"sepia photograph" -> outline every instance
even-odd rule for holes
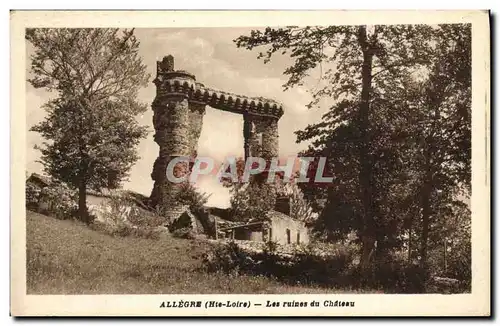
[[[74,313],[129,315],[126,298],[154,297],[148,304],[154,315],[341,315],[375,315],[368,305],[381,306],[384,300],[420,300],[409,314],[490,315],[489,243],[489,21],[488,12],[441,12],[407,12],[408,21],[397,21],[397,13],[330,13],[344,19],[308,19],[294,21],[298,13],[268,12],[258,22],[259,13],[233,12],[233,20],[217,25],[229,13],[201,12],[114,13],[127,21],[118,24],[110,17],[89,12],[72,12],[97,19],[74,27],[71,12],[13,12],[11,17],[13,45],[18,45],[11,65],[19,74],[12,78],[18,97],[11,109],[17,116],[19,138],[12,136],[13,153],[19,150],[20,161],[13,161],[12,218],[11,240],[13,292],[12,305],[18,315],[71,314],[74,308],[36,307],[26,301],[57,296],[60,304],[86,296],[85,303]],[[93,311],[93,301],[113,294],[124,312],[111,307],[114,299]],[[205,26],[182,24],[196,15],[209,20]],[[380,310],[383,315],[406,315],[408,310]],[[469,310],[452,309],[459,301],[468,302]],[[159,27],[162,15],[177,22]],[[423,303],[438,300],[432,311]],[[240,16],[243,22],[231,25]]]

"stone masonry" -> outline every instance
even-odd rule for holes
[[[157,76],[153,82],[156,86],[157,91],[152,106],[154,112],[153,123],[155,130],[154,140],[159,145],[159,155],[154,164],[151,176],[155,183],[150,198],[152,206],[163,208],[167,216],[169,211],[176,211],[175,203],[168,202],[167,198],[173,198],[180,185],[167,182],[166,173],[168,164],[173,158],[181,156],[189,157],[193,162],[197,155],[198,142],[201,132],[206,105],[222,110],[242,114],[244,122],[245,159],[251,156],[264,158],[268,161],[278,155],[278,120],[283,114],[282,105],[273,100],[259,97],[254,98],[212,89],[196,81],[195,76],[185,71],[175,70],[174,59],[170,54],[157,63]],[[189,172],[191,164],[182,166],[177,166],[174,173],[179,176]]]

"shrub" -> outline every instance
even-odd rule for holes
[[[470,291],[472,275],[471,264],[471,252],[470,237],[462,235],[460,235],[455,238],[449,244],[445,262],[443,253],[444,249],[441,245],[429,251],[429,266],[435,276],[447,278],[451,278],[459,280],[464,291]]]
[[[323,253],[318,253],[318,247],[313,245],[298,247],[293,252],[289,253],[282,252],[280,246],[273,242],[269,242],[265,244],[262,251],[256,251],[244,250],[234,242],[217,245],[214,249],[205,255],[203,262],[208,271],[222,271],[227,273],[234,272],[268,276],[288,282],[301,283],[334,284],[338,282],[337,278],[352,264],[352,253],[350,248],[343,248],[340,246],[335,251]]]
[[[141,227],[149,227],[153,228],[165,225],[165,218],[155,213],[146,211],[142,209],[137,208],[132,211],[128,218],[129,221],[134,225]]]
[[[331,245],[323,244],[321,247],[317,244],[308,244],[310,245],[297,247],[294,253],[293,260],[294,275],[298,276],[302,281],[309,282],[327,283],[332,284],[338,282],[338,277],[342,275],[350,267],[353,260],[354,251],[350,247],[339,245]]]
[[[26,208],[30,209],[31,210],[37,210],[39,204],[41,191],[40,187],[36,186],[31,183],[27,183],[26,186]]]
[[[117,225],[122,224],[128,224],[128,217],[130,213],[131,207],[130,203],[127,199],[122,197],[119,195],[113,195],[109,197],[109,200],[102,202],[96,209],[101,212],[101,215],[104,223],[109,224],[113,224]]]
[[[248,183],[243,186],[240,184],[233,185],[230,189],[231,195],[230,204],[231,202],[231,214],[235,221],[240,221],[261,220],[265,218],[275,205],[274,187],[270,187],[266,184]]]
[[[234,241],[232,241],[226,244],[222,244],[215,246],[212,251],[204,254],[202,260],[203,264],[209,272],[219,272],[221,271],[225,273],[238,273],[241,271],[248,271],[252,268],[251,264],[254,263],[249,254],[241,249]]]
[[[30,204],[34,206],[34,200],[36,200],[36,210],[44,214],[51,215],[59,219],[68,219],[74,217],[77,210],[77,193],[61,183],[54,183],[39,190],[35,190],[33,185],[27,184],[27,202],[29,195]],[[40,207],[40,203],[46,203],[46,207]]]
[[[409,264],[402,260],[393,259],[389,260],[384,259],[375,264],[375,269],[374,267],[372,286],[381,287],[387,292],[402,293],[421,293],[426,292],[425,289],[426,284],[429,278],[429,274],[426,270],[421,268],[416,264]]]
[[[471,250],[469,246],[467,253],[460,252],[451,258],[449,262],[449,270],[447,276],[458,279],[460,282],[460,288],[462,291],[469,292],[471,291],[472,275],[471,254]]]
[[[145,218],[141,220],[144,225],[134,225],[129,221],[129,217],[141,214],[141,212],[137,210],[130,204],[130,200],[119,195],[110,197],[109,201],[100,208],[103,220],[102,222],[94,221],[92,228],[113,236],[122,237],[132,236],[134,237],[152,239],[159,239],[162,231],[156,227],[153,227],[144,222]],[[135,217],[135,221],[137,222],[139,218]]]
[[[111,229],[111,235],[115,236],[124,237],[130,236],[132,234],[132,230],[133,230],[131,226],[124,224],[119,224],[112,228]]]
[[[204,205],[208,202],[209,195],[205,193],[201,193],[190,183],[181,184],[181,188],[179,192],[176,197],[176,202],[183,204],[188,205],[190,210],[193,212],[197,212],[203,209]]]
[[[166,190],[162,199],[162,203],[161,207],[158,207],[158,215],[164,215],[164,210],[171,206],[184,205],[188,206],[192,212],[197,212],[203,209],[204,205],[207,203],[209,196],[208,194],[199,192],[199,191],[193,184],[189,183],[184,183],[177,186],[177,190],[172,192],[168,190],[168,185]]]

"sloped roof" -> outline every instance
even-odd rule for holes
[[[26,182],[37,182],[45,185],[46,186],[50,185],[52,182],[51,178],[47,176],[42,175],[37,173],[33,173],[27,178]]]

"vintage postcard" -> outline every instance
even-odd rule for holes
[[[11,315],[22,316],[490,316],[490,75],[489,12],[483,11],[71,11],[11,11],[12,174],[11,195]]]

